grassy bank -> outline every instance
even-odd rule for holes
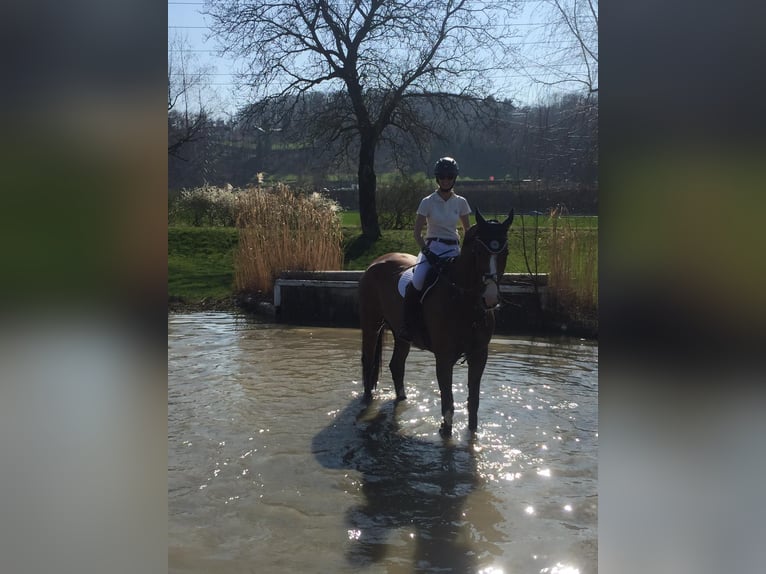
[[[560,220],[556,220],[548,215],[517,215],[514,218],[512,229],[522,228],[522,226],[529,228],[536,226],[543,228],[551,228]],[[598,229],[598,216],[571,216],[566,218],[567,224],[572,227]],[[360,228],[360,223],[359,211],[345,211],[341,213],[341,223],[344,227],[355,228]],[[496,214],[488,213],[486,214],[482,213],[486,218],[495,218],[501,220],[505,218],[507,214]]]
[[[238,234],[236,228],[216,227],[174,227],[168,228],[168,294],[171,301],[180,303],[197,304],[203,301],[216,301],[230,299],[233,294],[234,277],[233,254],[238,241]]]
[[[418,248],[399,202],[393,201],[384,212],[394,216],[380,223],[385,227],[404,226],[401,230],[385,229],[378,241],[369,241],[362,236],[358,212],[342,211],[336,202],[318,193],[304,190],[294,191],[282,183],[272,186],[237,190],[210,186],[182,191],[178,197],[169,200],[168,263],[169,302],[172,309],[231,309],[237,305],[237,297],[242,295],[251,303],[270,299],[274,283],[281,272],[288,270],[364,270],[376,258],[388,252],[417,253]],[[517,214],[509,234],[509,251],[505,272],[533,275],[548,273],[546,322],[583,325],[591,332],[597,330],[598,290],[598,217],[572,216],[563,208],[549,213]],[[486,219],[503,219],[506,215],[485,212]]]
[[[168,231],[168,293],[171,301],[193,305],[204,301],[211,302],[230,300],[235,294],[235,280],[234,259],[238,241],[238,229],[230,227],[203,227],[169,226]],[[375,258],[385,253],[393,251],[418,252],[410,231],[384,231],[381,240],[371,244],[362,240],[360,230],[355,227],[343,226],[344,269],[351,270],[364,269]]]
[[[238,229],[227,227],[202,227],[170,226],[168,230],[168,290],[171,300],[193,304],[205,300],[224,300],[233,297],[235,290],[234,253],[238,243]],[[509,254],[506,271],[518,273],[548,273],[551,267],[548,258],[550,251],[547,247],[550,241],[552,229],[549,218],[539,217],[536,229],[534,218],[527,216],[515,219],[509,235]],[[358,223],[358,213],[346,212],[342,214],[343,249],[344,253],[343,268],[347,270],[361,270],[366,268],[373,259],[387,252],[399,252],[417,253],[417,247],[410,230],[384,230],[382,238],[373,243],[363,240]],[[567,222],[592,244],[596,244],[597,218],[567,218]],[[535,242],[539,247],[536,253],[534,247]]]

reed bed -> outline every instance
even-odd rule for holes
[[[293,192],[287,185],[279,184],[270,188],[257,188],[241,193],[239,197],[237,224],[239,231],[239,243],[234,255],[235,277],[235,287],[238,292],[259,292],[269,295],[273,290],[273,285],[281,272],[289,270],[341,270],[343,265],[342,232],[338,205],[320,194],[302,194]]]
[[[587,324],[596,324],[598,311],[598,242],[596,229],[579,229],[570,225],[564,217],[566,213],[564,209],[559,208],[551,211],[551,226],[549,238],[549,259],[548,292],[552,306],[572,318]]]

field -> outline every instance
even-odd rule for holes
[[[228,300],[234,295],[234,252],[238,242],[238,231],[233,227],[208,227],[170,226],[168,230],[168,293],[171,300],[193,304],[205,300]],[[545,273],[549,271],[549,240],[551,233],[551,221],[549,217],[516,216],[509,235],[509,254],[506,272],[531,273]],[[372,244],[361,237],[358,212],[341,212],[342,223],[344,259],[343,266],[345,270],[360,270],[366,268],[373,259],[387,252],[399,251],[416,254],[418,250],[410,230],[384,230],[381,238]],[[565,226],[576,231],[578,236],[592,246],[597,243],[598,217],[568,217],[558,219],[557,227]]]
[[[534,227],[534,226],[550,228],[552,223],[551,217],[544,215],[516,215],[512,227],[513,229],[522,227],[522,221],[525,228]],[[598,216],[574,216],[566,218],[567,224],[573,227],[582,228],[598,228]],[[355,211],[341,212],[341,222],[344,227],[360,227],[359,212]],[[487,218],[494,218],[501,219],[506,216],[503,214],[482,214]]]
[[[222,300],[232,297],[234,276],[233,253],[238,241],[238,233],[236,229],[223,227],[180,227],[174,226],[168,228],[168,292],[170,299],[188,303],[197,303],[205,299]]]

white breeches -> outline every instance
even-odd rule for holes
[[[416,289],[422,290],[424,285],[427,273],[431,266],[421,251],[417,259],[417,264],[414,270],[412,282]],[[459,245],[448,245],[433,240],[429,245],[429,249],[435,254],[441,257],[457,257],[460,253],[460,249]]]

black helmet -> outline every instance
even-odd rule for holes
[[[451,157],[442,157],[435,163],[434,172],[435,177],[440,177],[451,176],[455,178],[459,175],[459,166],[455,159]]]

